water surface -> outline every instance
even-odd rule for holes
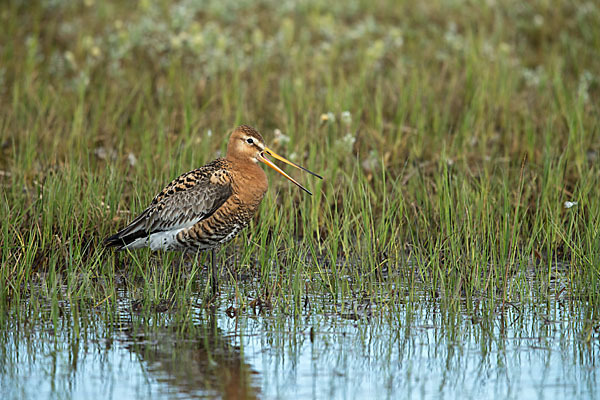
[[[320,298],[322,309],[317,313],[307,307],[297,316],[267,310],[262,312],[249,308],[232,317],[225,299],[215,308],[205,308],[199,303],[186,324],[171,322],[169,313],[157,312],[153,322],[137,312],[125,293],[121,293],[117,314],[108,323],[106,316],[91,310],[76,317],[65,303],[62,318],[53,323],[5,326],[1,333],[0,392],[2,399],[75,398],[266,398],[271,399],[284,398],[421,398],[468,399],[493,398],[599,398],[597,361],[600,350],[597,331],[588,340],[582,332],[585,318],[559,300],[529,307],[507,307],[492,314],[475,316],[441,312],[436,301],[422,299],[417,306],[408,302],[392,312],[378,308],[377,304],[352,306],[343,310],[336,304],[326,305],[329,300]]]

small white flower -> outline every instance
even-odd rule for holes
[[[342,139],[343,142],[348,146],[353,146],[355,142],[356,138],[350,133],[347,133]]]
[[[106,159],[108,154],[105,148],[101,146],[94,149],[94,152],[95,156],[102,160]]]
[[[584,102],[587,103],[589,102],[589,87],[593,84],[595,80],[593,76],[590,71],[586,70],[579,76],[578,88],[577,92]]]
[[[578,202],[565,201],[564,203],[564,207],[567,209],[569,209],[573,207],[578,205]]]
[[[207,137],[211,138],[210,137],[212,136],[212,130],[210,129],[208,129],[206,133]]]
[[[134,166],[136,164],[137,160],[136,156],[131,152],[127,154],[127,160],[130,166]]]
[[[361,163],[362,168],[368,173],[372,173],[378,170],[381,165],[380,158],[376,150],[371,150],[368,155]]]
[[[75,84],[77,85],[79,89],[86,89],[90,82],[90,78],[87,72],[83,71],[82,70],[74,80]]]
[[[341,114],[341,121],[347,126],[351,125],[352,121],[352,117],[350,112],[348,111],[343,111]]]
[[[542,66],[537,68],[533,69],[524,68],[521,72],[527,86],[532,87],[539,87],[542,82],[544,72]]]
[[[351,133],[347,133],[346,135],[336,141],[336,148],[340,151],[344,153],[348,153],[352,152],[354,144],[356,140],[356,138]]]
[[[289,142],[291,140],[290,139],[287,135],[283,134],[281,130],[279,129],[275,129],[274,132],[274,143],[277,144],[285,144]]]
[[[76,68],[77,66],[77,65],[74,54],[70,51],[66,51],[64,54],[64,57],[66,61],[70,64],[72,68]]]
[[[336,119],[335,114],[331,112],[329,112],[321,114],[320,118],[322,123],[335,123]]]

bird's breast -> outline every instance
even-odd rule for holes
[[[253,207],[257,208],[266,193],[268,186],[267,176],[262,168],[255,164],[253,164],[252,168],[247,168],[233,175],[233,191],[241,203],[249,207]]]

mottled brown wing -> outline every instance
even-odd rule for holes
[[[146,219],[146,231],[150,233],[161,231],[172,230],[191,226],[213,214],[231,195],[232,191],[230,185],[214,184],[207,180],[203,180],[197,182],[193,187],[173,193],[160,199],[150,211]]]
[[[127,226],[116,234],[108,238],[104,242],[106,246],[124,246],[139,238],[148,236],[153,233],[178,229],[191,226],[213,214],[232,194],[231,182],[221,160],[216,160],[203,167],[184,174],[169,183],[153,200],[149,207],[145,210]],[[226,178],[216,181],[210,181],[215,172]]]

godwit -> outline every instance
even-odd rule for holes
[[[217,291],[217,274],[215,256],[215,248],[231,240],[254,216],[269,184],[265,173],[258,163],[263,162],[284,176],[310,195],[313,194],[265,157],[267,155],[307,172],[321,179],[322,177],[278,155],[266,146],[260,133],[252,127],[242,125],[233,130],[228,143],[226,157],[217,159],[202,167],[183,174],[171,182],[154,198],[149,206],[123,229],[104,240],[104,245],[118,250],[148,247],[154,250],[169,250],[192,251],[211,250],[212,278],[213,291]]]

